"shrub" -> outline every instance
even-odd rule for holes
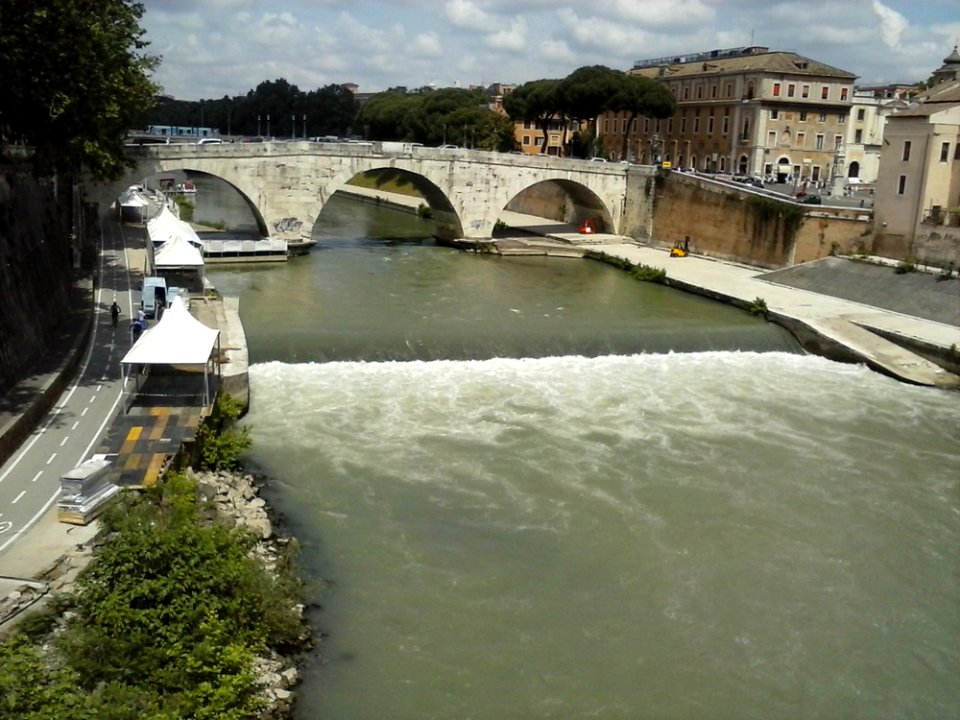
[[[652,267],[647,265],[642,264],[635,267],[631,272],[632,276],[641,281],[665,284],[667,275],[665,269]]]
[[[894,269],[895,274],[904,274],[911,273],[916,271],[916,265],[911,261],[900,261]]]
[[[768,313],[768,308],[764,299],[758,296],[747,308],[752,315],[760,316],[766,318]]]
[[[420,203],[417,208],[417,214],[419,218],[426,219],[433,219],[433,212],[431,207],[423,203]]]

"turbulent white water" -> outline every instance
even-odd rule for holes
[[[273,479],[268,494],[303,543],[306,570],[330,583],[313,590],[323,609],[314,619],[328,636],[300,691],[298,718],[361,719],[502,718],[945,718],[960,714],[960,575],[956,553],[960,543],[960,405],[955,394],[907,386],[854,366],[786,353],[709,353],[387,363],[256,364],[251,367],[253,458]]]

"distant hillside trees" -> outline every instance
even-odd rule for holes
[[[157,89],[147,77],[160,60],[146,53],[147,43],[139,23],[144,11],[142,3],[129,0],[99,0],[90,3],[73,0],[44,0],[40,2],[0,0],[0,136],[5,142],[31,145],[37,174],[59,171],[73,172],[84,168],[97,177],[119,178],[128,160],[124,148],[126,133],[152,101]]]

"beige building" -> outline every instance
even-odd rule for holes
[[[844,145],[844,153],[845,177],[867,183],[873,183],[878,176],[885,127],[888,116],[909,106],[905,90],[898,92],[894,86],[879,88],[858,88],[854,91]]]
[[[841,155],[856,75],[794,53],[752,46],[638,61],[628,73],[659,79],[667,85],[677,101],[677,112],[669,119],[638,118],[630,123],[625,113],[603,115],[598,126],[601,140],[611,159],[627,159],[643,163],[668,162],[675,168],[692,168],[699,171],[764,176],[798,183],[828,181],[844,169],[836,167]],[[628,136],[626,157],[621,157],[624,133]]]
[[[876,251],[931,262],[960,264],[960,58],[955,49],[935,75],[941,81],[913,99],[910,108],[888,116],[884,136],[884,147],[877,179],[874,218]]]

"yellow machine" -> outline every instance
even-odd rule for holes
[[[689,253],[689,238],[685,238],[682,244],[680,240],[676,241],[670,252],[670,257],[686,257]]]

